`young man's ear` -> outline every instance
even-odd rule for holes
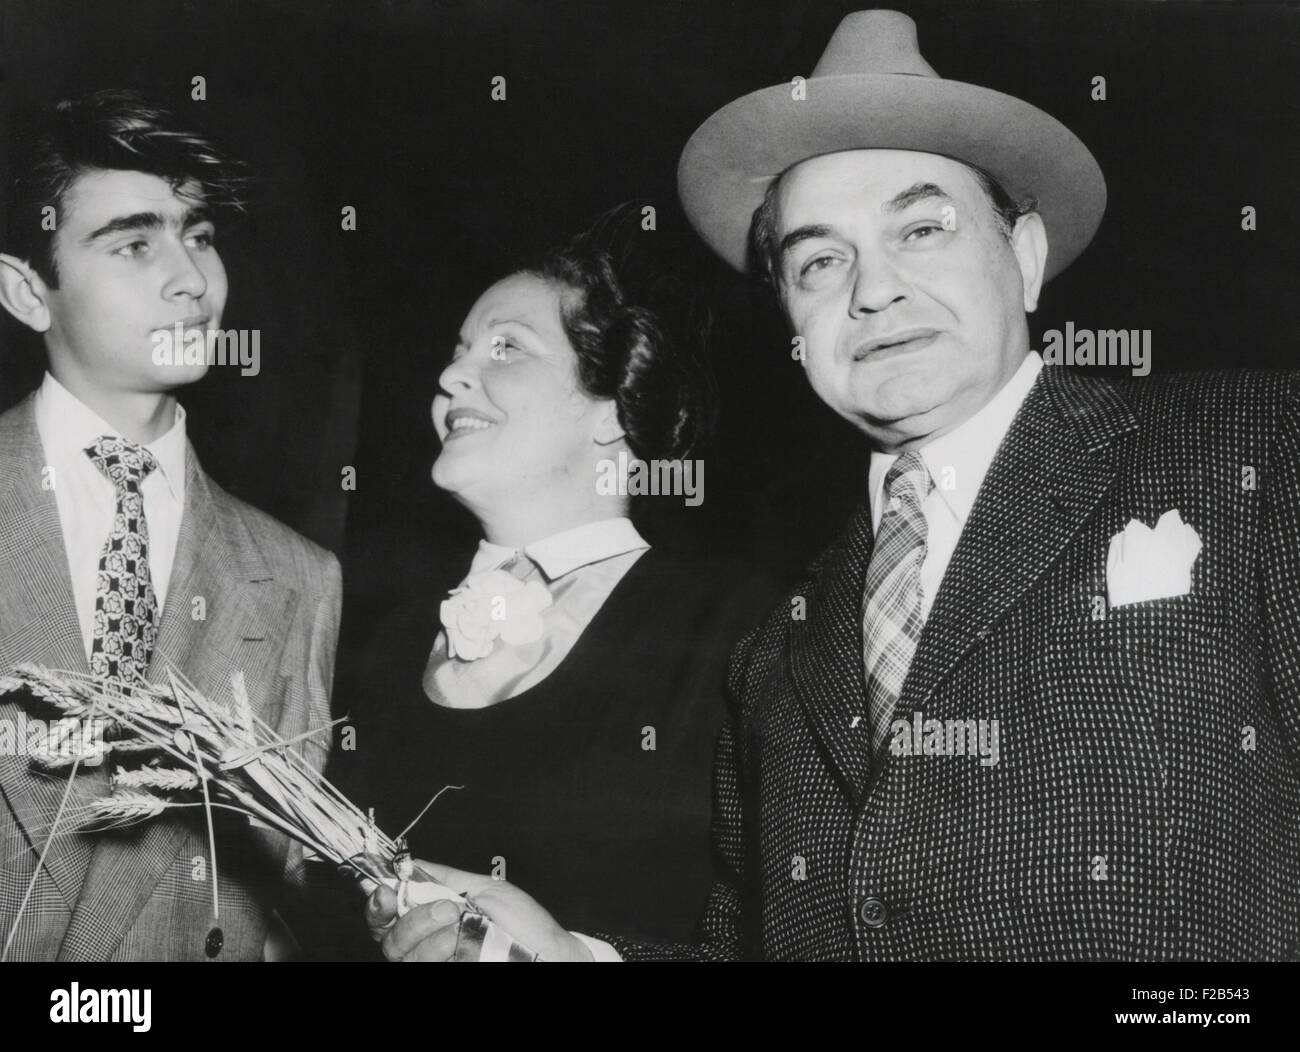
[[[611,399],[605,402],[600,411],[600,415],[597,421],[594,435],[594,439],[597,444],[603,446],[610,445],[626,437],[626,433],[619,422],[616,402]]]
[[[45,283],[30,265],[14,256],[0,253],[0,305],[18,320],[37,333],[44,333],[49,329],[51,322],[47,299],[49,290]]]

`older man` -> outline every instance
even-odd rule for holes
[[[1229,374],[1117,383],[1047,365],[1031,350],[1025,313],[1035,310],[1041,285],[1086,248],[1104,210],[1105,184],[1087,147],[1048,115],[996,92],[940,79],[920,58],[910,18],[881,10],[847,17],[808,83],[756,92],[717,112],[689,142],[678,170],[684,204],[703,237],[731,264],[765,269],[787,313],[814,391],[867,436],[873,447],[866,502],[782,608],[736,650],[731,671],[735,713],[720,748],[714,839],[725,868],[694,947],[649,947],[607,937],[621,957],[816,959],[1272,959],[1296,956],[1300,930],[1300,391],[1295,375]],[[519,890],[435,866],[430,869],[547,960],[611,956],[611,946],[565,934]],[[382,935],[390,957],[443,958],[455,941],[454,911],[445,905],[413,911]],[[391,900],[381,895],[370,906],[375,930],[391,921]]]

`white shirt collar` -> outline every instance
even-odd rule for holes
[[[124,437],[70,392],[47,371],[36,395],[34,405],[35,421],[45,454],[56,471],[87,460],[85,450],[102,436]],[[160,472],[173,497],[181,504],[184,499],[187,441],[186,413],[178,402],[173,427],[146,447],[156,458]]]
[[[1002,441],[1044,366],[1042,358],[1035,352],[1030,352],[1004,386],[986,405],[956,428],[920,448],[920,453],[935,483],[934,491],[945,503],[959,524],[963,525],[969,515],[984,479]],[[869,482],[874,525],[879,525],[885,475],[899,455],[873,452],[870,459]]]
[[[619,517],[584,524],[526,545],[523,550],[542,570],[548,579],[552,581],[582,567],[633,551],[650,547],[627,517]],[[500,566],[519,554],[517,549],[481,540],[468,573],[474,574]]]

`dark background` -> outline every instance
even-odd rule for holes
[[[790,577],[825,543],[860,493],[864,445],[809,394],[771,297],[715,261],[688,231],[675,204],[675,162],[689,134],[713,111],[742,93],[809,73],[840,17],[859,4],[469,0],[130,0],[5,0],[0,6],[0,128],[8,129],[17,110],[101,87],[137,87],[216,136],[261,175],[261,197],[250,215],[220,234],[232,290],[223,326],[262,330],[262,374],[254,380],[220,368],[185,395],[193,440],[209,472],[223,484],[341,555],[347,579],[350,642],[384,605],[459,578],[475,539],[474,522],[434,491],[427,474],[437,448],[428,414],[438,368],[470,303],[517,254],[564,237],[616,202],[637,197],[657,206],[656,248],[716,309],[712,350],[724,402],[719,439],[707,456],[703,507],[653,500],[644,532],[669,547],[745,557]],[[1030,333],[1074,323],[1083,328],[1152,328],[1154,369],[1295,366],[1297,337],[1300,8],[1296,4],[936,2],[895,2],[919,22],[922,53],[941,74],[1022,96],[1064,121],[1096,153],[1109,183],[1110,207],[1094,246],[1047,290]],[[7,319],[0,333],[0,409],[40,381],[40,349]],[[1240,230],[1242,206],[1258,209],[1258,231]],[[1108,101],[1091,101],[1091,77],[1106,76]],[[507,101],[490,100],[491,78],[507,77]],[[342,206],[357,208],[357,231],[340,230]],[[207,101],[190,100],[191,77],[206,77]],[[340,489],[343,466],[357,468],[357,492]]]

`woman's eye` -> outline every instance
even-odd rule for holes
[[[495,360],[504,360],[512,353],[518,349],[517,345],[507,337],[497,336],[492,339],[490,350],[490,357]]]

